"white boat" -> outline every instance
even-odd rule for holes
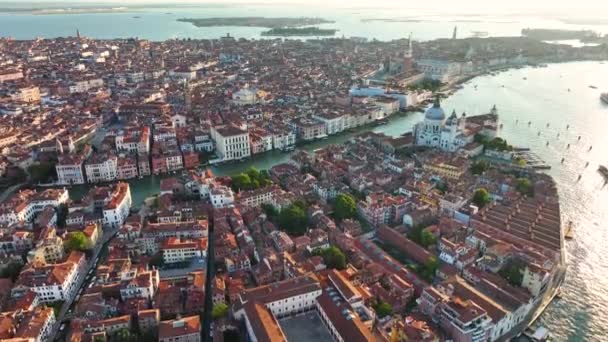
[[[603,92],[600,96],[600,98],[604,103],[608,104],[608,92],[604,93]]]

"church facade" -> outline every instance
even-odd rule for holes
[[[474,141],[474,134],[471,134],[466,128],[466,115],[464,112],[459,118],[454,110],[447,119],[444,111],[441,107],[438,97],[432,106],[426,111],[424,120],[418,123],[414,127],[415,141],[416,145],[438,148],[445,151],[454,152]]]

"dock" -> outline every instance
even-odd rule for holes
[[[513,155],[514,159],[520,159],[525,160],[527,167],[538,170],[546,170],[551,169],[551,166],[546,163],[542,158],[535,153],[529,150],[525,149],[516,149]]]

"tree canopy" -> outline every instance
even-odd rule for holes
[[[518,178],[517,181],[516,186],[516,190],[522,194],[530,197],[534,196],[534,188],[530,180],[526,178]]]
[[[345,219],[354,218],[356,215],[356,202],[352,195],[347,194],[343,193],[337,196],[334,202],[334,217],[340,221]]]
[[[471,169],[471,172],[475,175],[480,175],[482,174],[489,169],[489,163],[485,161],[478,161],[474,163],[473,163],[470,169]]]
[[[382,318],[392,314],[393,309],[391,305],[388,303],[381,300],[379,300],[372,306],[378,316],[378,317]]]
[[[485,188],[481,188],[476,190],[473,197],[472,202],[480,208],[483,208],[486,204],[490,203],[490,196],[488,192]]]
[[[55,165],[49,162],[43,162],[38,164],[33,165],[28,168],[28,173],[30,174],[32,181],[36,183],[41,182],[45,182],[49,180],[49,178],[56,176],[56,170]]]
[[[308,225],[308,218],[306,212],[306,205],[301,202],[296,201],[291,205],[281,211],[278,218],[278,222],[280,227],[292,235],[301,235],[305,233],[307,229]]]
[[[521,286],[523,278],[523,269],[524,267],[522,262],[516,261],[512,261],[504,266],[499,270],[498,274],[508,281],[511,285],[516,286]]]
[[[322,256],[326,265],[331,268],[342,270],[346,267],[346,258],[343,252],[338,248],[334,246],[327,247],[328,248],[320,250],[315,250],[313,254]]]
[[[23,264],[16,261],[10,261],[7,266],[4,267],[0,273],[0,278],[9,278],[14,282],[18,277],[23,266]]]
[[[68,239],[64,242],[64,246],[67,251],[74,251],[74,250],[83,252],[91,249],[93,246],[91,240],[82,232],[78,231],[76,232],[72,232],[68,235]]]
[[[260,171],[253,167],[250,167],[244,172],[232,177],[232,187],[234,191],[248,190],[252,190],[273,184],[268,173],[266,170]]]
[[[439,264],[437,258],[433,256],[426,262],[422,271],[421,275],[426,279],[429,281],[431,281],[435,275],[436,271],[438,268]]]
[[[218,304],[213,306],[212,313],[213,320],[214,319],[218,319],[227,316],[229,308],[227,307],[229,306],[224,303],[220,303]]]

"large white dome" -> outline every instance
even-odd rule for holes
[[[432,120],[445,120],[446,116],[444,110],[441,108],[439,98],[437,97],[433,105],[433,106],[428,109],[427,110],[425,114],[425,119]]]

